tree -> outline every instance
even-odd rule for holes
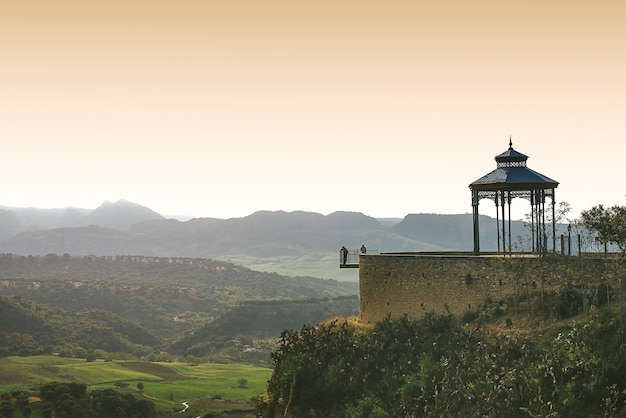
[[[268,392],[270,399],[268,403],[268,411],[282,410],[284,415],[307,416],[314,404],[317,417],[334,416],[336,412],[345,407],[346,400],[354,397],[356,391],[361,392],[363,385],[357,384],[352,374],[353,357],[361,357],[360,344],[356,343],[357,330],[346,322],[340,324],[335,320],[331,322],[314,326],[306,324],[299,333],[293,330],[285,330],[281,335],[278,347],[270,356],[275,366],[274,372],[268,384]]]
[[[80,401],[72,397],[68,394],[65,394],[59,404],[55,404],[55,416],[61,417],[76,418],[87,418],[88,416]]]
[[[238,387],[241,388],[247,388],[248,383],[247,379],[243,378],[240,378],[238,381]]]
[[[614,244],[618,246],[623,256],[626,255],[626,207],[616,205],[606,209],[601,203],[589,210],[580,212],[583,224],[586,228],[596,235],[596,240],[604,245],[606,253],[608,244]]]
[[[14,409],[11,402],[8,400],[2,400],[0,403],[0,413],[2,417],[4,417],[9,418],[14,416]]]
[[[32,413],[32,408],[29,406],[24,406],[22,409],[22,413],[24,417],[29,418]]]
[[[516,241],[513,245],[516,250],[525,251],[532,247],[532,238],[535,233],[536,224],[534,222],[543,215],[543,211],[537,211],[533,208],[531,208],[531,212],[525,214],[522,223],[528,234],[524,236],[520,235],[516,236]],[[559,202],[557,207],[555,207],[554,218],[554,222],[557,228],[556,235],[560,234],[558,230],[566,221],[570,225],[573,222],[567,217],[572,210],[571,205],[567,202]],[[553,220],[551,210],[546,215],[546,223],[551,224]]]
[[[620,206],[614,206],[611,208],[612,212],[612,220],[613,238],[614,242],[620,249],[622,255],[626,255],[626,207]]]
[[[144,387],[144,384],[142,382],[138,382],[136,386],[140,391],[143,391]]]
[[[571,205],[567,202],[559,202],[557,208],[555,208],[555,216],[554,221],[557,225],[561,224],[565,222],[570,222],[568,218],[567,219],[568,214],[572,211]],[[548,214],[547,219],[550,222],[552,222],[551,214]]]
[[[390,418],[390,415],[385,410],[382,402],[370,395],[368,395],[362,399],[355,405],[348,405],[343,413],[342,418]]]

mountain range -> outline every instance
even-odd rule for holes
[[[73,208],[55,209],[20,208],[0,206],[0,252],[27,255],[63,254],[82,255],[135,255],[212,258],[235,262],[252,268],[261,266],[282,274],[310,274],[316,271],[292,271],[306,269],[303,265],[319,263],[329,264],[330,269],[321,269],[315,277],[337,270],[339,248],[344,245],[350,249],[357,249],[363,244],[373,252],[443,251],[452,250],[471,251],[473,243],[471,214],[446,215],[438,214],[408,214],[404,218],[378,219],[356,212],[337,212],[327,215],[310,212],[259,211],[245,217],[228,219],[196,218],[185,221],[169,219],[146,207],[124,200],[115,202],[106,202],[94,210]],[[480,215],[481,250],[496,250],[496,219]],[[527,231],[521,221],[512,221],[512,236],[526,235]]]

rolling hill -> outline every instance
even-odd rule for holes
[[[358,313],[358,287],[356,283],[305,277],[290,277],[256,271],[226,262],[204,259],[131,256],[104,257],[88,256],[23,256],[2,254],[0,261],[0,317],[6,320],[0,321],[0,356],[10,354],[29,355],[65,351],[75,356],[77,351],[101,349],[106,351],[145,355],[165,348],[174,354],[186,354],[187,346],[201,344],[205,351],[220,341],[231,341],[242,335],[259,339],[276,338],[283,328],[298,328],[308,322],[318,322],[334,316],[349,316]],[[167,348],[175,339],[178,343]],[[196,348],[196,355],[202,350]],[[234,354],[243,355],[240,350]]]
[[[351,249],[357,249],[364,243],[370,251],[381,252],[472,250],[472,215],[409,214],[403,219],[378,219],[354,212],[337,212],[327,215],[309,212],[259,211],[245,217],[228,219],[196,218],[185,221],[166,218],[147,208],[124,200],[114,203],[107,202],[93,211],[71,208],[64,209],[0,208],[0,225],[4,226],[0,235],[0,252],[27,255],[67,254],[108,256],[131,255],[208,258],[229,261],[259,270],[289,275],[309,275],[314,277],[356,280],[355,272],[338,271],[338,250],[344,245]],[[496,219],[481,215],[481,250],[496,250]],[[521,222],[513,221],[512,228],[514,236],[527,234]]]

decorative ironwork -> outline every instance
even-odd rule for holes
[[[522,198],[528,200],[531,206],[531,227],[533,247],[533,252],[544,254],[547,250],[547,238],[545,208],[547,198],[551,199],[552,219],[552,246],[554,252],[556,247],[555,214],[555,189],[559,183],[547,177],[528,168],[526,162],[528,156],[513,150],[511,137],[508,150],[496,156],[497,168],[469,185],[472,195],[474,238],[474,255],[480,254],[478,205],[483,198],[493,200],[497,208],[496,212],[498,252],[507,252],[507,217],[506,208],[508,204],[508,249],[510,254],[512,245],[511,240],[511,203],[514,198]]]
[[[526,161],[506,161],[502,162],[498,162],[497,165],[498,168],[507,167],[525,167],[527,166]]]
[[[515,198],[522,198],[528,200],[529,202],[533,200],[533,194],[538,190],[504,190],[506,191],[509,203]],[[488,199],[493,200],[497,205],[501,199],[499,199],[499,195],[503,190],[478,190],[478,196],[479,200]],[[544,196],[552,198],[554,195],[554,189],[539,189],[545,191]]]

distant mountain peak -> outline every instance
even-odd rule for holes
[[[118,199],[118,200],[114,202],[109,200],[105,200],[100,206],[100,207],[107,206],[135,206],[146,207],[125,199]]]
[[[99,226],[120,230],[128,230],[132,225],[143,221],[159,219],[165,219],[161,215],[149,208],[129,201],[124,199],[121,199],[115,202],[106,201],[89,215],[89,223]]]

